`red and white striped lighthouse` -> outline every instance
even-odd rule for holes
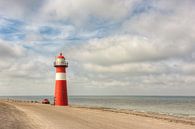
[[[61,52],[60,55],[56,57],[56,59],[54,63],[54,67],[56,68],[56,76],[55,91],[54,105],[63,106],[67,106],[68,104],[67,86],[66,75],[66,68],[68,67],[68,63],[65,59],[65,58],[62,54]]]

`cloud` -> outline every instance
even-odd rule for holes
[[[194,14],[191,10],[193,5],[190,1],[186,2],[179,1],[178,6],[173,6],[176,1],[168,2],[162,2],[164,1],[156,2],[152,1],[151,3],[140,3],[135,7],[137,11],[134,10],[134,14],[127,19],[121,24],[121,28],[113,31],[111,35],[106,37],[91,39],[87,42],[78,45],[72,48],[70,51],[66,50],[69,59],[70,59],[77,64],[70,63],[73,65],[75,74],[81,78],[84,76],[88,78],[88,80],[83,79],[83,83],[92,87],[102,87],[106,92],[109,88],[114,93],[116,93],[113,87],[117,86],[121,88],[124,87],[136,93],[135,89],[141,92],[139,93],[147,94],[151,92],[159,94],[159,89],[165,94],[184,94],[188,93],[193,94],[192,92],[188,92],[187,88],[194,89],[193,85],[194,85],[193,77],[194,73],[193,57],[195,49],[195,38],[193,35],[195,29],[193,25],[194,21]],[[122,93],[129,94],[124,91],[120,91]],[[99,88],[94,88],[92,89],[96,90]],[[183,93],[179,90],[183,89]]]
[[[80,46],[81,47],[76,47],[74,51],[71,50],[74,56],[73,58],[84,62],[88,62],[101,65],[111,65],[123,63],[134,62],[154,61],[170,59],[171,58],[181,58],[187,55],[190,55],[195,50],[195,46],[193,42],[164,42],[159,39],[160,40],[154,39],[148,39],[144,37],[139,36],[123,35],[121,36],[117,36],[107,37],[102,39],[98,39],[92,40],[85,44]]]
[[[30,20],[30,19],[32,20],[36,14],[38,14],[40,8],[44,2],[45,0],[40,1],[38,0],[31,0],[25,1],[27,0],[17,0],[17,2],[14,0],[9,0],[3,1],[5,0],[0,0],[0,5],[1,11],[0,15],[2,15],[12,18],[27,20],[27,19]]]
[[[169,69],[173,68],[164,64],[148,63],[126,63],[124,64],[115,65],[109,66],[104,66],[93,64],[84,64],[84,69],[86,69],[88,71],[96,73],[101,73],[106,74],[108,73],[113,74],[118,74],[122,76],[126,75],[127,76],[135,76],[139,75],[141,76],[151,74],[149,75],[156,74],[169,73],[172,71]]]
[[[134,33],[146,37],[156,39],[154,38],[159,38],[164,40],[164,42],[193,42],[194,38],[193,34],[195,30],[195,27],[191,25],[194,23],[195,14],[192,10],[194,2],[190,1],[176,1],[166,2],[160,1],[158,2],[152,2],[153,8],[151,8],[146,11],[132,17],[127,20],[123,23],[122,31]],[[173,6],[177,3],[177,6]]]
[[[0,82],[1,95],[30,95],[47,94],[51,94],[53,90],[54,80],[54,71],[52,65],[53,60],[48,55],[47,57],[43,56],[42,56],[34,51],[26,51],[28,50],[22,46],[24,45],[20,44],[5,43],[0,42]]]
[[[17,44],[13,44],[0,40],[0,58],[3,59],[9,58],[12,59],[14,58],[23,56],[23,53],[24,49],[20,46]]]
[[[151,0],[73,0],[66,1],[60,0],[51,0],[34,1],[18,0],[17,2],[13,0],[0,1],[0,89],[0,93],[9,94],[22,94],[26,93],[31,94],[53,94],[55,72],[52,64],[54,60],[54,56],[63,51],[70,64],[68,70],[68,81],[70,94],[106,94],[128,94],[152,94],[167,95],[176,94],[186,95],[193,94],[194,88],[194,63],[195,39],[194,35],[195,31],[194,22],[195,22],[194,1],[190,0],[177,0],[167,1],[161,0],[157,1]]]
[[[135,0],[121,0],[123,1],[111,0],[107,1],[103,0],[98,0],[100,1],[94,0],[68,0],[70,1],[57,0],[55,1],[49,0],[46,4],[43,9],[44,15],[50,19],[55,20],[69,20],[75,24],[78,25],[88,21],[89,20],[93,17],[97,20],[121,20],[126,17],[131,10],[133,5],[136,3]]]

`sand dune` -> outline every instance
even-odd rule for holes
[[[97,109],[82,108],[76,107],[58,107],[50,105],[46,105],[30,103],[8,102],[1,102],[0,105],[1,109],[0,120],[1,121],[0,128],[4,129],[8,129],[10,127],[13,129],[16,128],[20,129],[24,128],[29,129],[27,128],[54,129],[194,129],[195,127],[194,125],[189,123],[171,122],[166,120],[153,118],[147,116],[134,114],[114,112]],[[6,125],[1,122],[6,123],[7,121],[16,123],[14,124],[10,124],[10,126],[4,126]],[[9,119],[14,116],[15,120],[11,121]],[[10,108],[4,109],[2,105]],[[3,113],[1,112],[6,111],[7,113]],[[11,109],[11,113],[8,113],[10,111]]]

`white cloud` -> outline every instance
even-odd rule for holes
[[[91,18],[92,17],[90,16],[95,17],[100,20],[120,20],[126,17],[131,9],[132,11],[132,6],[138,1],[132,0],[124,0],[120,1],[114,0],[71,0],[67,1],[59,0],[54,0],[56,1],[49,0],[46,4],[43,9],[44,15],[50,19],[54,20],[54,19],[58,20],[67,19],[72,21],[73,23],[78,24],[82,24]]]
[[[74,58],[83,62],[88,62],[101,65],[111,65],[130,62],[154,61],[159,60],[164,60],[177,57],[181,58],[184,56],[189,55],[195,50],[195,46],[193,43],[189,42],[164,42],[159,39],[148,39],[143,37],[137,36],[123,35],[125,36],[114,36],[101,39],[97,39],[90,41],[90,42],[79,47],[76,47],[74,51],[70,50],[72,51],[73,58]]]
[[[187,94],[193,94],[189,89],[193,90],[194,80],[193,82],[194,76],[193,54],[195,50],[195,37],[193,36],[195,29],[193,25],[195,17],[192,6],[192,3],[184,2],[180,1],[178,6],[172,6],[176,2],[152,2],[153,8],[137,14],[125,21],[120,29],[113,33],[116,35],[107,36],[101,39],[92,39],[86,43],[84,43],[72,49],[68,53],[69,58],[78,63],[79,67],[75,66],[75,74],[80,77],[84,76],[90,79],[82,82],[88,82],[95,87],[101,86],[105,87],[105,90],[110,90],[116,93],[113,87],[118,87],[122,88],[124,83],[126,89],[136,89],[141,92],[132,91],[135,93],[140,93],[147,94],[152,92],[154,94]],[[129,94],[124,91],[120,91],[122,93]],[[159,90],[163,93],[158,92]]]
[[[128,76],[137,75],[142,74],[140,75],[149,74],[159,74],[163,72],[166,72],[166,67],[162,65],[147,63],[132,63],[128,64],[124,64],[108,66],[104,66],[92,64],[84,64],[84,68],[89,71],[100,73],[116,73],[128,75]]]
[[[130,32],[132,32],[149,38],[156,39],[154,38],[160,39],[165,41],[163,42],[175,42],[173,43],[182,42],[193,42],[194,38],[193,34],[195,31],[195,26],[194,28],[193,24],[195,21],[195,15],[194,11],[192,11],[194,6],[193,1],[186,0],[188,1],[165,1],[153,2],[154,9],[151,9],[147,11],[133,17],[129,19],[124,22],[123,27],[121,31]],[[177,6],[173,6],[176,4],[177,2]]]
[[[19,45],[17,44],[13,44],[9,42],[0,40],[0,58],[3,59],[7,58],[8,60],[9,58],[12,59],[17,57],[24,56],[22,55],[25,50]]]
[[[195,21],[194,1],[186,0],[176,0],[168,1],[162,0],[149,2],[140,0],[73,0],[65,1],[61,0],[35,1],[18,0],[20,1],[8,0],[0,0],[0,15],[9,19],[14,19],[22,21],[22,33],[25,33],[25,38],[18,42],[0,40],[0,93],[11,94],[22,94],[26,93],[31,94],[53,94],[54,80],[53,55],[64,49],[65,56],[69,59],[68,78],[69,89],[71,94],[145,94],[176,94],[187,95],[191,94],[194,89],[194,65],[195,37],[194,38],[195,29],[194,25]],[[56,35],[41,35],[39,29],[43,26],[47,26],[61,31]],[[98,34],[100,26],[104,28],[100,40]],[[4,26],[7,21],[1,19],[0,24]],[[86,40],[79,40],[79,37],[84,37]]]
[[[38,8],[42,3],[41,1],[37,0],[16,0],[18,1],[12,0],[0,0],[0,6],[1,10],[0,15],[2,15],[13,18],[18,18],[16,19],[20,18],[24,19],[28,18],[27,19],[31,17],[31,16],[35,16],[35,14],[38,10]]]

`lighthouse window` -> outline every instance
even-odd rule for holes
[[[56,62],[58,64],[64,64],[65,62],[65,60],[63,59],[58,58]]]

